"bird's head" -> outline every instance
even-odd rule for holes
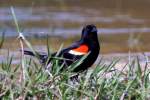
[[[92,25],[87,25],[83,28],[82,33],[81,39],[83,40],[90,41],[98,41],[97,33],[97,29],[96,26],[91,24]]]

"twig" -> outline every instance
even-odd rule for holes
[[[22,34],[20,33],[19,32],[19,37],[21,49],[21,57],[22,67],[21,71],[22,70],[21,78],[22,76],[21,81],[23,81],[24,82],[26,77],[25,76],[25,70],[24,57],[24,52],[23,39],[24,38]]]
[[[6,94],[7,90],[5,91],[0,94],[0,98]]]
[[[21,66],[21,73],[20,80],[22,83],[22,80],[24,84],[25,78],[25,71],[24,58],[24,51],[23,40],[25,39],[23,35],[20,31],[20,30],[17,19],[15,14],[14,9],[15,8],[11,7],[11,12],[14,20],[15,26],[16,24],[16,29],[19,35],[18,38],[20,42],[21,50],[21,62],[22,66],[21,64],[22,68]]]

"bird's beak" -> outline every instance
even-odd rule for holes
[[[95,27],[94,27],[91,32],[93,33],[98,31],[97,30]]]

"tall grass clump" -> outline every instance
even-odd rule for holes
[[[105,62],[102,58],[95,67],[81,73],[73,73],[72,70],[84,60],[86,56],[82,58],[79,61],[75,62],[65,70],[62,70],[63,66],[58,64],[59,59],[65,59],[56,57],[52,60],[52,64],[46,67],[36,62],[35,59],[30,59],[25,57],[21,50],[21,60],[19,64],[12,65],[13,57],[8,55],[7,60],[2,62],[0,65],[0,99],[5,100],[28,100],[33,99],[38,100],[36,99],[49,100],[105,100],[150,100],[150,81],[149,77],[150,71],[147,61],[144,66],[140,64],[140,61],[138,57],[120,68],[122,70],[116,69],[116,67],[120,60],[114,60],[107,64]],[[23,50],[24,43],[37,55],[36,58],[39,59],[38,53],[35,52],[31,45],[19,31],[18,32],[21,38],[20,42],[21,48]],[[50,48],[48,43],[47,45],[49,58],[51,57],[51,53]],[[17,21],[14,13],[12,8],[13,15],[16,21],[15,21],[17,28]],[[78,78],[74,77],[76,74],[80,76]],[[62,47],[60,48],[59,52]]]

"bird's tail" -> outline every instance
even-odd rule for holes
[[[35,56],[35,55],[32,51],[26,50],[24,50],[24,54],[26,55]]]
[[[47,54],[37,53],[39,52],[33,52],[28,50],[24,50],[24,54],[27,55],[31,56],[36,57],[38,58],[41,64],[45,64],[47,62],[48,56]]]

